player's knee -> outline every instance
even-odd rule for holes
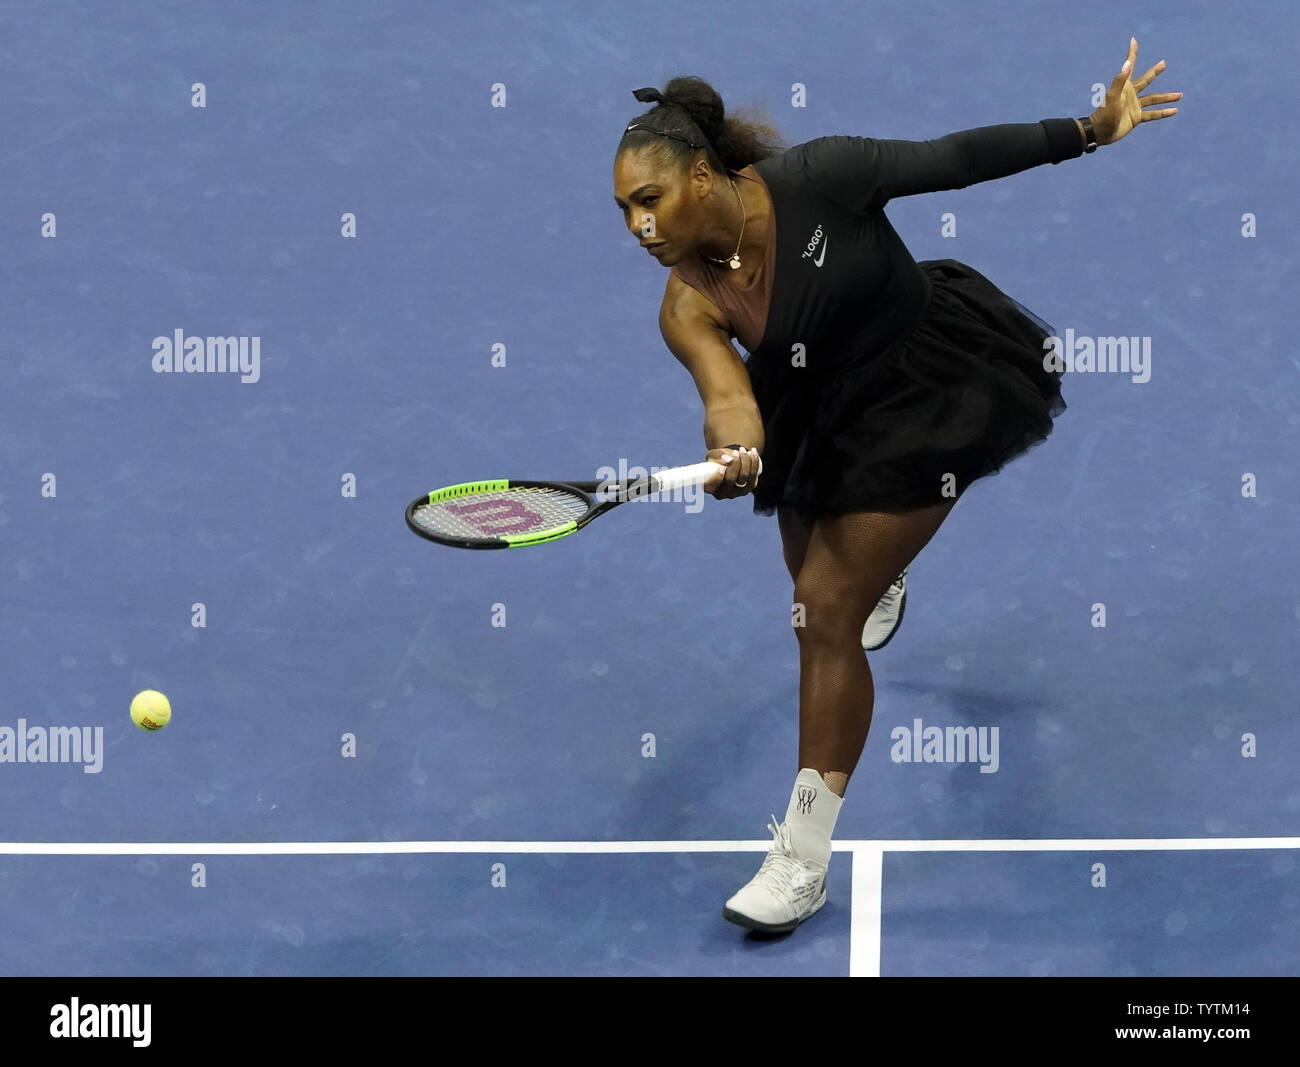
[[[794,609],[792,624],[801,646],[820,645],[833,645],[853,638],[855,634],[854,621],[856,614],[844,598],[821,590],[810,590],[803,588],[796,581]],[[856,634],[860,636],[862,621],[856,624]]]

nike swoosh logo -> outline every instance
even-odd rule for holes
[[[823,240],[821,254],[814,262],[817,267],[820,268],[825,257],[828,243],[828,235],[826,235]]]

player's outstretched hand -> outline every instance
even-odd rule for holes
[[[1138,97],[1138,91],[1145,89],[1165,68],[1165,61],[1161,60],[1138,78],[1133,79],[1132,74],[1138,50],[1136,39],[1131,37],[1128,57],[1107,92],[1105,103],[1091,115],[1098,146],[1111,144],[1122,138],[1139,124],[1174,116],[1178,109],[1171,107],[1148,111],[1142,110],[1150,105],[1167,103],[1182,98],[1182,92],[1155,94]]]
[[[719,463],[726,468],[722,475],[712,475],[704,484],[704,489],[717,499],[730,499],[744,496],[752,492],[759,476],[760,459],[757,450],[750,448],[741,449],[721,448],[709,450],[705,459]]]

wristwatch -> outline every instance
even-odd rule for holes
[[[1080,117],[1079,121],[1083,128],[1086,140],[1086,145],[1084,149],[1085,154],[1096,152],[1098,145],[1093,124],[1089,116]]]

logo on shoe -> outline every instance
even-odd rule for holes
[[[817,793],[816,789],[806,786],[800,786],[797,792],[798,811],[802,814],[811,814],[813,801]]]

